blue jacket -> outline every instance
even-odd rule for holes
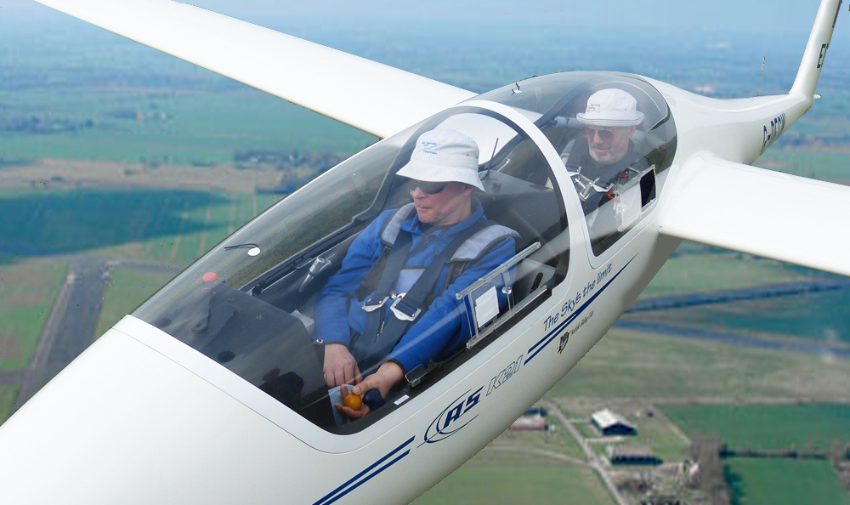
[[[430,360],[440,358],[457,348],[470,338],[472,329],[469,324],[462,324],[462,315],[465,311],[463,300],[457,300],[454,295],[514,256],[516,247],[514,238],[508,237],[483,250],[483,256],[467,266],[463,273],[432,302],[429,309],[414,321],[385,360],[394,360],[407,372],[419,365],[426,365]],[[362,308],[364,302],[357,299],[356,293],[360,285],[383,251],[382,231],[399,209],[384,211],[354,240],[344,259],[340,271],[331,278],[320,295],[315,306],[316,327],[313,337],[324,342],[343,344],[351,349],[351,334],[363,334],[367,314]],[[485,218],[480,204],[475,200],[473,214],[465,220],[450,227],[423,227],[415,213],[401,224],[402,229],[412,234],[412,247],[396,286],[395,292],[406,292],[413,281],[406,279],[408,271],[421,271],[452,239],[460,231]],[[448,263],[442,270],[435,286],[435,292],[445,286],[450,267]],[[497,288],[500,304],[504,304],[505,296]],[[391,311],[386,310],[386,317],[393,317]],[[500,227],[515,236],[516,232]]]

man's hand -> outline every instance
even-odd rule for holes
[[[355,359],[344,345],[338,344],[325,344],[325,350],[323,370],[326,382],[329,389],[346,384],[355,384],[361,381],[361,377],[360,372]]]
[[[350,389],[350,393],[358,395],[362,397],[366,392],[372,389],[377,389],[383,398],[386,398],[391,388],[401,381],[404,377],[403,369],[395,362],[384,362],[374,374],[368,376],[357,385]],[[364,416],[370,411],[369,407],[363,404],[360,410],[356,411],[341,404],[336,404],[335,406],[339,412],[348,417],[356,419]],[[343,399],[349,394],[349,388],[343,385],[340,391]]]

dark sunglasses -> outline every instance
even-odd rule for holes
[[[445,189],[449,182],[430,182],[424,181],[412,180],[410,184],[410,192],[413,193],[417,187],[424,193],[428,195],[433,195],[439,193]]]
[[[610,142],[613,138],[615,134],[614,131],[606,129],[597,129],[593,128],[585,127],[584,132],[588,139],[593,139],[595,135],[599,135],[600,139],[604,142]]]

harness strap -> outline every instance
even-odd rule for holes
[[[394,245],[387,248],[382,256],[386,256],[381,276],[371,297],[364,302],[363,310],[367,312],[364,330],[362,337],[375,336],[380,332],[381,323],[383,322],[385,313],[385,305],[389,298],[390,293],[394,283],[405,263],[412,245],[412,235],[408,232],[402,232],[398,236]]]
[[[358,300],[362,300],[376,290],[382,274],[386,266],[389,254],[392,249],[401,228],[401,224],[409,217],[414,208],[414,204],[410,203],[398,209],[394,215],[387,221],[381,233],[381,240],[384,247],[378,259],[369,271],[357,290],[356,295]]]
[[[385,321],[387,297],[407,257],[407,251],[397,256],[403,256],[402,265],[397,267],[397,271],[393,272],[390,266],[399,244],[408,239],[412,244],[412,235],[404,230],[399,234],[379,283],[379,289],[386,287],[386,294],[377,291],[370,300],[377,310],[368,311],[366,324],[363,335],[353,343],[352,353],[360,365],[360,369],[364,374],[376,365],[394,348],[409,325],[418,318],[422,311],[423,303],[433,289],[443,267],[459,247],[474,234],[492,224],[487,219],[482,219],[458,233],[446,247],[438,253],[405,295],[395,298],[390,308],[392,315],[381,328],[381,323]]]

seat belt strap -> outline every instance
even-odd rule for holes
[[[381,241],[385,245],[378,259],[369,271],[364,279],[361,283],[356,292],[357,299],[362,300],[366,297],[371,295],[376,289],[386,265],[389,254],[393,248],[397,238],[401,230],[401,224],[408,218],[415,208],[412,202],[398,209],[394,215],[389,219],[381,233]]]
[[[394,348],[407,328],[421,314],[423,303],[433,289],[443,267],[462,244],[475,234],[493,223],[485,219],[481,219],[456,235],[446,247],[437,254],[406,294],[395,299],[390,307],[392,315],[381,328],[381,323],[385,318],[385,311],[375,311],[367,316],[367,325],[358,341],[368,353],[363,356],[354,355],[360,365],[361,372],[366,374]],[[370,324],[369,319],[375,317],[375,312],[382,312],[377,324]],[[388,276],[390,259],[379,286],[383,284]],[[397,271],[388,281],[391,289],[398,275]],[[389,291],[384,295],[375,291],[383,297],[375,302],[386,301]],[[358,347],[355,342],[353,352]],[[404,235],[410,234],[400,234],[399,239]],[[385,309],[384,304],[379,305]]]
[[[385,316],[385,306],[393,286],[406,261],[412,246],[412,235],[405,231],[400,231],[396,241],[388,252],[383,271],[376,287],[369,299],[364,302],[362,309],[367,312],[364,330],[362,337],[370,335],[374,337],[379,331]]]

